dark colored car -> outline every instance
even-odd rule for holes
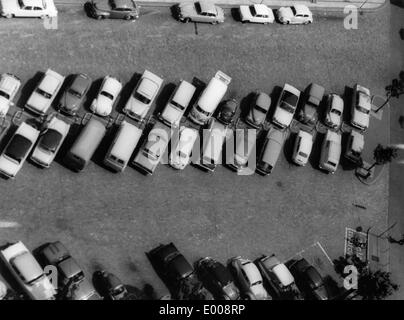
[[[262,92],[256,92],[255,95],[253,104],[251,106],[246,118],[246,123],[253,127],[257,129],[261,127],[265,120],[271,104],[271,99],[266,93]]]
[[[322,86],[313,83],[308,86],[303,95],[302,103],[302,107],[299,111],[298,117],[299,121],[305,124],[311,125],[315,125],[318,120],[318,115],[319,111],[318,110],[321,102],[324,96],[325,90]]]
[[[236,100],[235,99],[231,99],[224,102],[219,112],[217,119],[224,124],[227,125],[231,124],[233,120],[238,108],[238,104]]]
[[[30,149],[33,143],[28,139],[21,135],[17,134],[16,134],[12,139],[7,148],[5,151],[5,155],[17,161],[17,162],[21,162],[24,158]]]
[[[113,274],[103,270],[101,271],[96,271],[94,276],[99,282],[100,287],[99,291],[104,298],[111,300],[125,300],[128,294],[128,292],[125,286],[119,278]]]
[[[72,116],[76,115],[81,106],[86,94],[91,86],[92,81],[90,77],[84,74],[76,74],[64,92],[59,102],[58,109],[64,113]]]
[[[207,289],[212,292],[216,299],[227,300],[236,300],[240,299],[240,293],[238,289],[235,284],[234,279],[229,270],[222,264],[211,258],[208,257],[201,259],[197,262],[196,267],[197,273],[199,278]]]
[[[104,1],[101,3],[97,3],[93,1],[88,1],[85,5],[86,10],[90,16],[96,19],[104,19],[108,18],[111,19],[115,19],[134,20],[139,18],[139,8],[137,4],[132,0],[110,0],[108,1]]]
[[[293,275],[299,288],[304,295],[306,299],[323,300],[328,300],[329,298],[328,291],[326,287],[323,279],[319,272],[303,258],[297,261],[290,264],[289,269]]]

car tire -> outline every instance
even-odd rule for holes
[[[129,20],[133,20],[134,17],[129,15],[128,15],[124,17],[124,20],[129,21]]]
[[[104,17],[101,15],[97,15],[94,17],[98,20],[102,20]]]
[[[187,23],[191,22],[191,19],[190,18],[186,18],[182,21],[185,23]]]
[[[211,25],[215,25],[219,23],[217,21],[213,21],[212,20]]]
[[[5,18],[10,19],[10,18],[14,18],[14,14],[7,14],[6,13]]]

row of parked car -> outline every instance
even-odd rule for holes
[[[133,0],[107,0],[95,2],[91,0],[85,3],[84,7],[89,16],[99,20],[104,19],[115,19],[134,20],[139,18],[140,12],[140,6]],[[5,18],[22,17],[39,17],[41,18],[57,16],[58,12],[54,4],[53,0],[0,0],[1,14]],[[224,22],[225,16],[222,8],[209,1],[199,1],[192,3],[180,3],[174,7],[178,19],[183,22],[201,22],[215,24]],[[275,22],[275,16],[272,9],[263,4],[254,4],[250,5],[244,5],[239,7],[240,20],[243,22],[266,24]],[[307,6],[303,5],[296,5],[289,7],[282,7],[276,11],[278,21],[283,24],[307,24],[313,22],[313,17],[311,12]]]
[[[166,245],[161,245],[152,250],[147,254],[151,262],[169,288],[174,299],[191,299],[195,298],[231,300],[247,299],[252,300],[298,300],[309,299],[328,300],[329,296],[325,282],[319,272],[304,259],[288,261],[285,265],[275,255],[267,256],[263,255],[254,262],[248,259],[238,257],[230,258],[226,266],[211,257],[203,258],[197,261],[194,268],[178,250],[172,242]],[[114,300],[130,299],[127,289],[117,277],[105,271],[96,271],[92,280],[97,281],[97,290],[67,249],[61,242],[57,242],[49,243],[39,248],[34,256],[22,242],[17,242],[6,246],[0,252],[1,258],[13,278],[19,285],[17,291],[21,291],[26,298],[36,300],[68,299],[73,300],[99,300],[103,298]],[[0,281],[0,300],[6,297],[7,292],[5,284]]]
[[[232,79],[221,71],[217,71],[191,107],[188,116],[193,126],[180,125],[184,115],[198,88],[189,82],[181,80],[162,111],[158,114],[158,120],[145,137],[145,120],[163,83],[163,79],[149,71],[145,70],[125,105],[122,112],[130,118],[121,122],[104,160],[105,165],[118,172],[124,171],[134,151],[138,150],[132,164],[147,174],[152,174],[161,160],[171,140],[169,163],[176,169],[184,169],[193,155],[192,163],[212,172],[221,161],[223,145],[233,139],[233,147],[226,155],[226,165],[239,172],[248,166],[252,152],[256,148],[257,136],[256,128],[261,131],[267,119],[272,102],[270,96],[263,92],[255,92],[245,119],[248,128],[232,130],[238,113],[239,103],[233,99],[222,102]],[[341,134],[339,130],[343,122],[344,100],[337,94],[325,95],[325,89],[317,84],[310,84],[303,93],[289,84],[285,84],[276,103],[271,120],[272,124],[257,155],[256,171],[266,175],[272,172],[289,132],[289,128],[295,116],[305,126],[300,128],[295,141],[292,159],[298,165],[304,166],[308,161],[312,149],[316,124],[320,119],[319,114],[323,114],[323,123],[328,127],[323,144],[319,167],[334,174],[338,166],[341,153]],[[57,115],[49,118],[41,125],[24,122],[19,126],[0,155],[0,174],[10,178],[15,176],[32,150],[31,160],[45,169],[50,166],[70,130],[72,118],[77,115],[92,82],[89,76],[77,73],[66,85],[55,107],[67,117]],[[83,170],[92,157],[107,132],[107,127],[101,118],[110,116],[122,88],[122,82],[111,76],[105,76],[96,95],[89,108],[95,115],[87,123],[65,156],[65,163],[75,171]],[[351,102],[351,125],[358,129],[351,132],[345,153],[347,159],[358,162],[364,145],[363,131],[369,126],[369,116],[371,108],[370,90],[355,84]],[[25,109],[44,119],[64,82],[65,77],[48,68],[25,104]],[[5,116],[21,84],[16,76],[3,73],[0,77],[0,111]],[[144,139],[140,145],[142,135]]]

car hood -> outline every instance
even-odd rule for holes
[[[358,111],[353,113],[353,119],[352,119],[354,123],[359,125],[364,128],[368,128],[369,124],[369,115],[367,115],[361,112]]]
[[[239,10],[240,12],[241,18],[245,18],[249,19],[252,18],[251,12],[249,6],[240,6]]]
[[[111,113],[112,109],[112,101],[106,97],[101,95],[99,95],[93,103],[93,111],[99,114],[103,115],[107,115]]]
[[[293,116],[293,114],[287,111],[282,108],[278,107],[275,112],[274,117],[278,122],[287,126],[291,123]]]
[[[0,170],[9,176],[14,177],[17,173],[20,167],[21,166],[17,163],[9,159],[5,155],[1,155],[3,156],[0,156]]]
[[[36,147],[31,157],[34,161],[36,160],[41,164],[45,165],[49,165],[52,162],[54,155],[53,153],[45,151],[38,147]]]
[[[167,107],[166,107],[162,114],[162,117],[171,123],[175,123],[177,124],[179,119],[181,116],[182,112],[179,110],[170,105]]]
[[[50,99],[48,99],[41,95],[36,92],[34,92],[29,99],[27,103],[29,105],[33,107],[37,110],[41,112],[44,112],[49,107],[50,103]]]
[[[5,115],[8,111],[10,104],[9,99],[8,101],[5,97],[1,96],[0,97],[0,113],[1,115]]]
[[[2,8],[2,12],[5,13],[10,13],[14,12],[19,8],[17,0],[12,0],[14,1],[7,0],[9,1],[1,1],[0,7]]]
[[[315,117],[316,115],[316,111],[317,111],[315,107],[309,104],[305,104],[304,109],[304,113],[306,118],[311,119]]]

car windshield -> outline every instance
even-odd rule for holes
[[[148,104],[152,101],[143,95],[137,92],[135,92],[134,97],[136,99],[145,104]]]
[[[198,112],[199,112],[207,116],[211,115],[210,114],[210,113],[205,111],[198,106],[196,108]]]
[[[305,153],[300,151],[298,154],[303,157],[306,158],[309,156]]]
[[[294,6],[292,6],[291,9],[293,13],[293,15],[296,15],[296,10]]]
[[[256,16],[256,11],[254,6],[252,5],[251,4],[250,9],[252,16]]]
[[[153,160],[157,160],[159,156],[150,150],[151,149],[145,148],[143,152],[144,155],[148,158]]]
[[[283,100],[280,105],[280,109],[281,108],[290,113],[294,113],[294,108],[285,102]]]
[[[110,99],[111,100],[113,100],[113,97],[110,93],[103,91],[99,94],[102,95]]]
[[[257,105],[256,104],[255,109],[265,114],[265,113],[268,111],[263,108]]]
[[[298,97],[292,93],[288,91],[284,91],[283,95],[281,100],[285,102],[291,106],[295,107],[298,101]]]
[[[123,286],[119,287],[118,288],[113,290],[113,294],[116,295],[118,295],[124,292],[125,291],[125,287]]]
[[[0,96],[2,96],[6,98],[8,101],[10,98],[10,96],[6,93],[5,92],[0,90]]]
[[[5,152],[5,155],[19,162],[21,162],[24,158],[27,152],[31,146],[32,144],[30,140],[18,134],[14,136],[14,137],[11,141],[11,142],[8,146]]]
[[[56,151],[57,148],[62,138],[62,134],[57,131],[53,129],[48,129],[45,133],[42,138],[40,144],[42,148],[48,151],[52,152]]]
[[[358,105],[356,108],[357,108],[357,110],[365,114],[369,114],[370,111]]]
[[[337,165],[337,164],[331,161],[327,161],[327,163],[333,167],[336,167]]]
[[[332,113],[337,114],[335,115],[340,116],[341,114],[341,112],[340,111],[336,109],[332,109],[331,112]]]
[[[263,283],[261,282],[263,281],[259,280],[257,281],[253,283],[252,282],[252,286],[259,285]]]
[[[172,105],[181,110],[183,110],[186,108],[173,100],[171,102]]]
[[[36,92],[48,99],[49,99],[53,96],[52,95],[39,88],[35,91],[38,91]]]
[[[81,98],[81,94],[75,90],[73,89],[69,89],[68,92],[72,95],[78,97],[76,98]]]

